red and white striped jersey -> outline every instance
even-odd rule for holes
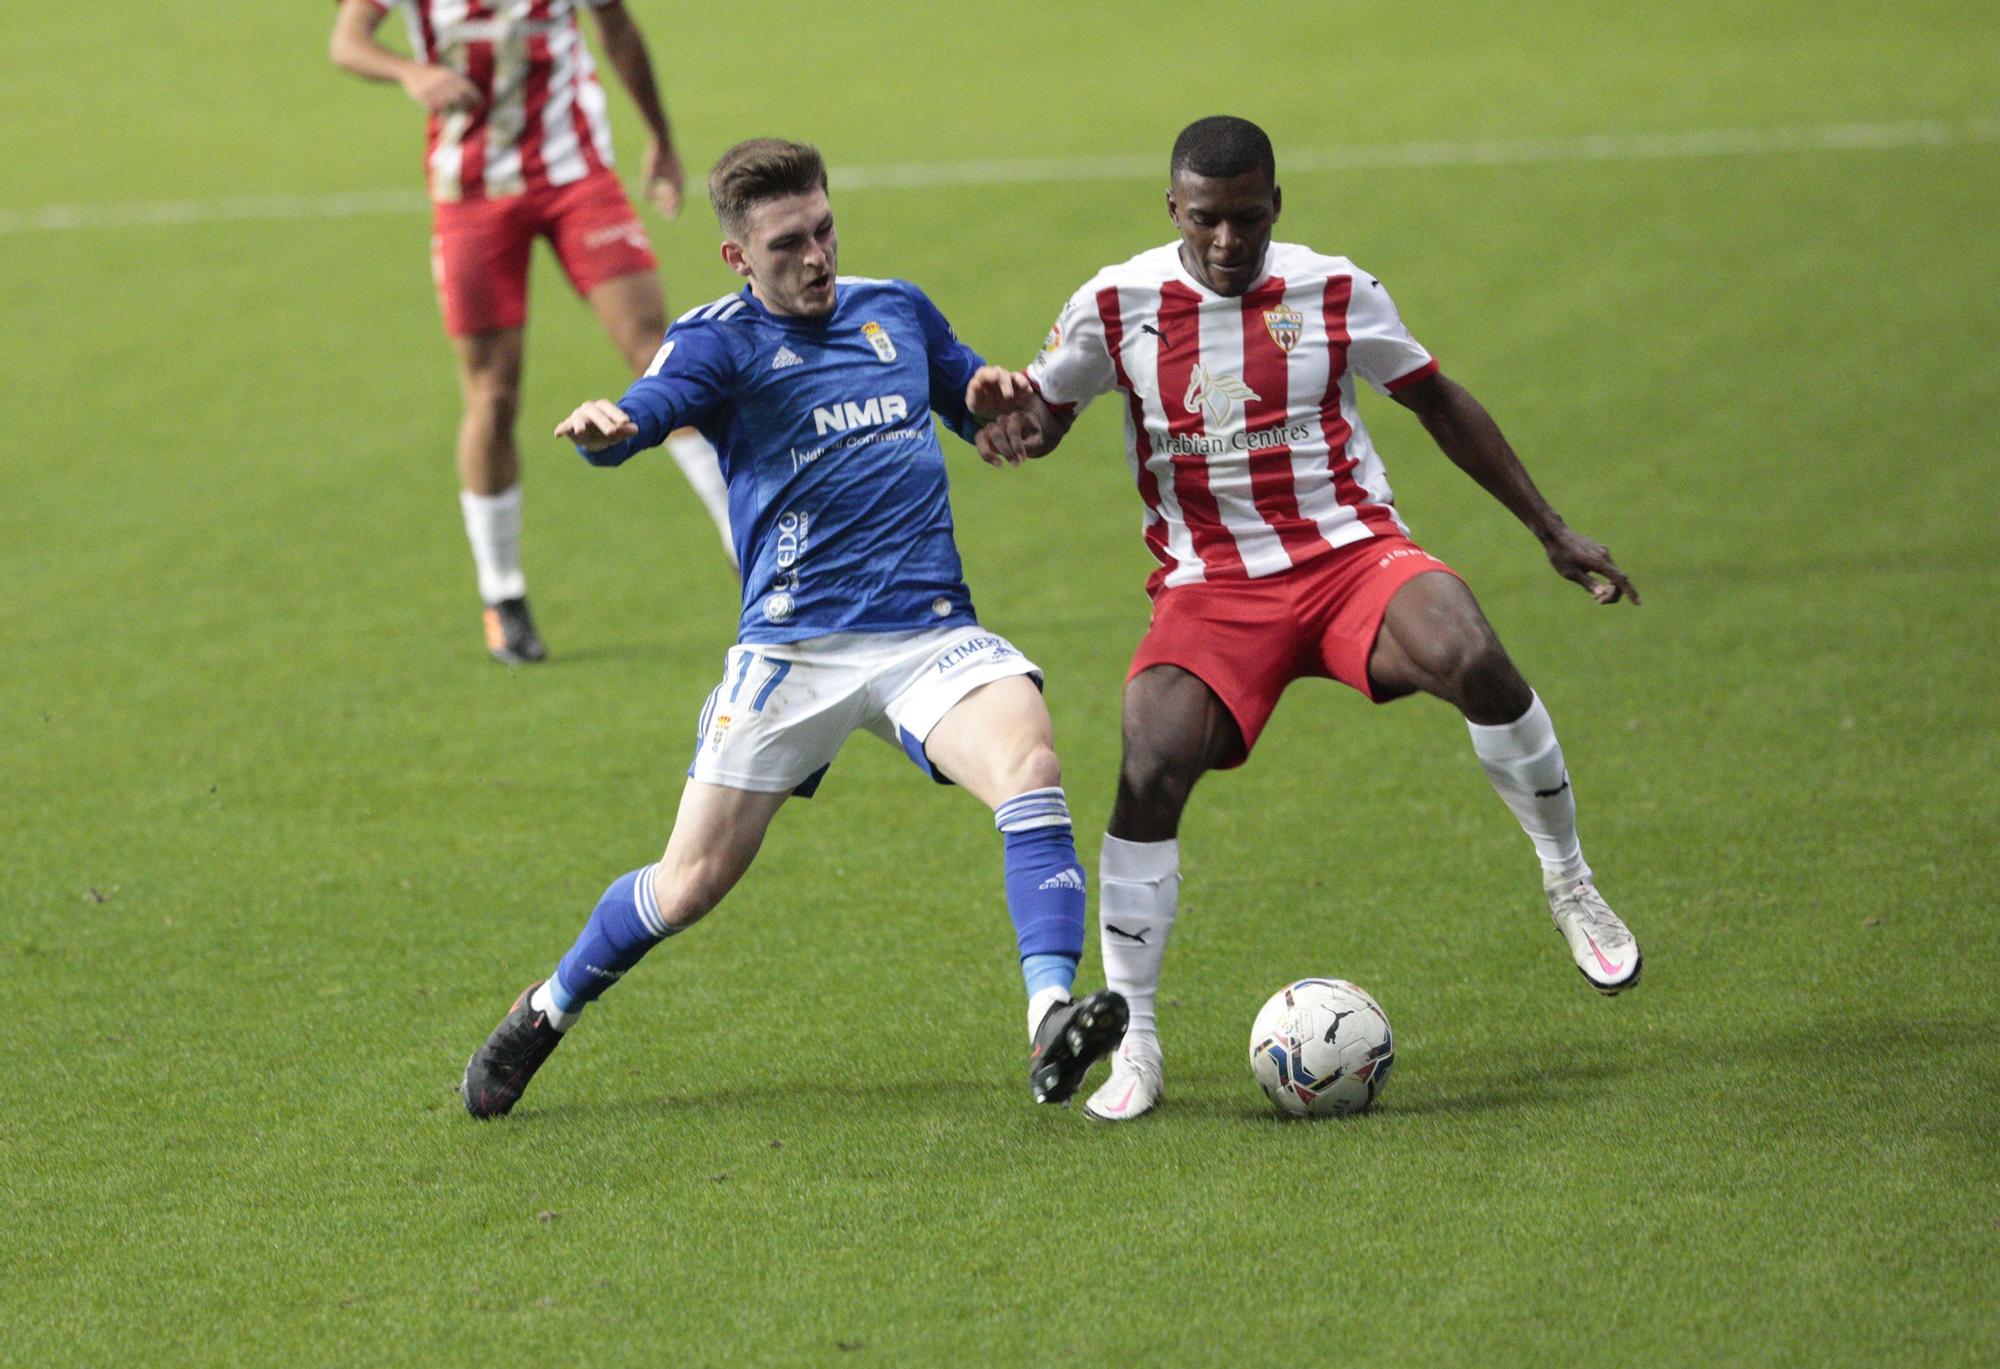
[[[576,22],[578,4],[602,9],[617,0],[371,0],[380,10],[403,9],[413,50],[420,60],[459,72],[480,89],[486,100],[471,113],[429,118],[426,162],[432,199],[443,202],[506,196],[575,182],[612,164],[611,142],[605,95]]]
[[[1028,373],[1049,403],[1069,410],[1114,387],[1125,393],[1128,455],[1145,508],[1144,538],[1160,565],[1147,588],[1277,574],[1335,548],[1381,534],[1406,534],[1380,461],[1356,407],[1355,375],[1385,393],[1432,375],[1437,363],[1408,332],[1382,284],[1349,261],[1283,242],[1269,245],[1262,281],[1239,298],[1219,296],[1198,283],[1182,265],[1178,240],[1103,271],[1073,295]]]

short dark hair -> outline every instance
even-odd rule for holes
[[[742,141],[724,152],[708,176],[708,194],[725,235],[739,237],[746,227],[750,209],[760,202],[827,188],[828,180],[824,162],[817,147],[779,139],[764,138]]]
[[[1235,116],[1217,115],[1199,119],[1182,130],[1174,145],[1170,166],[1170,177],[1185,170],[1207,178],[1229,178],[1260,169],[1275,183],[1275,158],[1269,138],[1258,125]]]

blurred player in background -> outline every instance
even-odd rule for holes
[[[335,64],[366,79],[397,83],[429,112],[426,164],[434,211],[433,269],[446,327],[457,354],[464,410],[456,447],[464,519],[483,601],[486,644],[494,658],[509,665],[542,660],[547,654],[529,611],[520,553],[522,497],[514,426],[521,380],[530,250],[536,237],[547,237],[573,287],[586,298],[635,375],[658,346],[665,324],[664,303],[648,238],[613,170],[605,97],[575,18],[578,4],[591,10],[605,54],[651,132],[641,169],[647,193],[668,220],[680,212],[683,175],[641,33],[620,0],[341,0],[329,48]],[[699,435],[684,431],[666,443],[730,548],[726,500],[714,452]],[[378,42],[375,32],[394,4],[403,6],[416,59],[404,58]]]
[[[1004,848],[1003,879],[1028,1000],[1031,1090],[1037,1102],[1067,1102],[1092,1064],[1115,1048],[1125,1026],[1125,1003],[1112,991],[1070,998],[1084,939],[1086,892],[1037,666],[977,621],[955,545],[944,461],[931,416],[971,442],[981,420],[966,408],[966,385],[982,363],[911,283],[836,275],[837,240],[821,156],[810,146],[764,139],[733,147],[710,173],[709,192],[725,235],[722,257],[749,285],[679,318],[644,374],[620,400],[584,403],[556,428],[595,464],[615,467],[682,424],[696,424],[719,450],[744,577],[740,636],[698,721],[695,756],[663,857],[612,882],[553,975],[528,987],[468,1063],[461,1086],[466,1107],[477,1118],[505,1114],[584,1008],[658,944],[712,910],[746,872],[779,808],[790,795],[810,796],[849,734],[864,729],[899,747],[934,780],[960,785],[992,809]],[[884,1039],[918,1040],[884,985],[869,986],[884,1001]]]
[[[1550,913],[1586,980],[1606,995],[1631,987],[1642,971],[1638,944],[1596,889],[1579,844],[1570,778],[1548,713],[1510,660],[1468,588],[1448,567],[1411,542],[1355,402],[1357,376],[1415,412],[1444,453],[1536,534],[1556,571],[1606,604],[1639,597],[1604,547],[1567,527],[1537,489],[1487,411],[1408,333],[1382,284],[1349,261],[1271,239],[1282,204],[1270,142],[1254,123],[1217,116],[1190,124],[1173,147],[1167,207],[1179,240],[1102,271],[1073,296],[1026,374],[986,368],[971,383],[967,404],[1003,415],[978,435],[982,456],[1005,465],[1045,455],[1060,443],[1082,405],[1111,388],[1125,396],[1128,451],[1145,508],[1144,540],[1160,564],[1148,583],[1154,617],[1127,674],[1120,781],[1100,861],[1100,935],[1108,982],[1128,999],[1132,1021],[1109,1081],[1087,1101],[1089,1115],[1117,1122],[1151,1111],[1163,1093],[1154,1000],[1180,885],[1177,827],[1192,788],[1206,771],[1243,764],[1286,685],[1301,677],[1335,678],[1379,703],[1421,691],[1448,701],[1466,716],[1475,754],[1538,851]],[[1365,814],[1334,819],[1364,852]]]

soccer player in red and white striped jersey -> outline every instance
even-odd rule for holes
[[[651,132],[642,167],[649,195],[669,220],[680,208],[683,175],[641,33],[619,0],[341,0],[329,50],[336,64],[367,79],[400,84],[429,114],[425,165],[434,209],[433,272],[446,327],[458,356],[464,412],[456,445],[464,516],[480,584],[489,652],[508,665],[542,659],[545,652],[527,609],[520,553],[521,490],[513,426],[521,379],[529,254],[536,237],[547,237],[575,290],[587,299],[635,375],[645,370],[665,331],[665,306],[648,237],[614,172],[605,96],[576,20],[579,5],[592,13],[605,54]],[[726,495],[712,447],[689,429],[666,443],[730,548]],[[376,29],[397,6],[405,12],[413,57],[400,56],[376,40]]]
[[[1122,395],[1128,456],[1144,507],[1144,537],[1159,565],[1148,583],[1154,618],[1131,663],[1124,700],[1124,758],[1100,867],[1100,931],[1108,982],[1129,1001],[1132,1022],[1110,1078],[1086,1107],[1101,1120],[1128,1120],[1153,1109],[1163,1092],[1154,1000],[1179,888],[1178,821],[1201,774],[1244,762],[1286,685],[1303,676],[1339,679],[1379,703],[1421,691],[1453,703],[1466,717],[1477,757],[1538,851],[1551,915],[1587,980],[1604,994],[1630,987],[1642,969],[1637,942],[1596,890],[1577,837],[1573,794],[1553,725],[1458,575],[1411,541],[1355,399],[1362,381],[1415,411],[1442,451],[1534,532],[1556,570],[1607,603],[1639,597],[1604,547],[1567,527],[1536,487],[1486,410],[1410,335],[1382,283],[1346,259],[1271,240],[1282,205],[1269,139],[1253,123],[1220,116],[1190,124],[1173,149],[1167,205],[1179,239],[1103,271],[1074,295],[1027,372],[981,371],[968,402],[1003,417],[980,434],[981,455],[1000,465],[1042,456],[1058,446],[1081,406],[1111,389]]]

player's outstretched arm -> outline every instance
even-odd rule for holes
[[[383,45],[374,35],[387,13],[369,0],[342,0],[330,39],[329,56],[337,66],[367,80],[400,84],[410,96],[433,114],[444,115],[469,112],[482,103],[478,87],[459,73],[401,56]]]
[[[651,136],[641,164],[645,193],[667,220],[676,218],[682,206],[684,175],[643,35],[624,3],[614,3],[592,11],[605,57],[632,99]]]
[[[1641,602],[1637,591],[1604,546],[1568,527],[1538,489],[1489,412],[1463,386],[1439,373],[1395,391],[1393,397],[1416,414],[1444,453],[1530,529],[1541,542],[1556,572],[1587,589],[1599,603],[1610,604],[1627,597],[1635,605]]]
[[[1073,416],[1046,404],[1027,374],[988,364],[975,372],[966,390],[966,408],[983,423],[974,441],[981,458],[994,466],[1012,466],[1047,455],[1059,445],[1069,428]]]
[[[640,428],[618,405],[607,399],[597,399],[581,405],[554,428],[555,438],[567,440],[588,454],[603,452],[637,436]]]

